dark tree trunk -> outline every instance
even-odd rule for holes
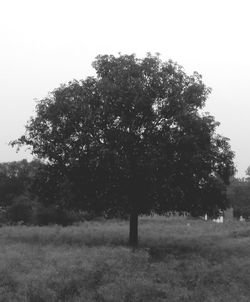
[[[135,248],[138,246],[138,213],[134,212],[130,214],[130,222],[129,239],[129,245]]]

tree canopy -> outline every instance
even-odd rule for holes
[[[227,204],[225,187],[234,171],[233,156],[228,139],[215,133],[219,124],[210,114],[202,112],[211,90],[202,82],[202,77],[196,72],[189,76],[184,71],[182,67],[171,61],[162,61],[159,56],[149,54],[141,59],[133,55],[99,55],[93,63],[96,72],[96,76],[62,85],[36,104],[36,116],[31,118],[26,127],[26,133],[12,144],[26,145],[30,146],[33,154],[44,160],[72,183],[71,204],[82,208],[127,213],[131,216],[131,242],[137,242],[137,220],[139,214],[163,213],[169,210],[183,210],[195,213],[207,213],[226,208]]]

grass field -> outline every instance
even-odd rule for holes
[[[141,218],[139,222],[140,245],[137,251],[132,251],[127,247],[128,227],[128,222],[122,221],[105,221],[87,222],[78,226],[64,227],[55,226],[47,227],[32,227],[20,226],[0,228],[0,302],[11,301],[43,302],[58,301],[77,302],[101,301],[120,302],[139,301],[143,302],[152,301],[184,301],[201,302],[205,301],[250,302],[250,224],[246,223],[235,222],[220,224],[183,218],[158,218]]]

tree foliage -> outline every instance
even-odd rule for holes
[[[15,198],[19,197],[21,195],[30,195],[30,188],[32,181],[31,181],[34,177],[40,165],[40,162],[36,160],[29,162],[25,160],[9,162],[0,163],[0,205],[3,206],[9,205],[13,202]]]
[[[238,218],[241,216],[245,218],[249,219],[250,215],[250,187],[249,174],[247,173],[247,178],[233,178],[231,181],[230,185],[227,190],[227,193],[230,204],[233,209],[234,213],[234,216]],[[250,170],[250,169],[247,169],[247,172]]]
[[[227,207],[225,187],[234,171],[233,156],[228,139],[215,133],[218,124],[209,113],[201,113],[210,91],[202,81],[202,77],[197,72],[190,76],[185,73],[182,67],[171,61],[162,61],[159,56],[148,55],[141,60],[134,55],[121,55],[117,57],[110,55],[98,56],[93,64],[97,75],[80,81],[73,81],[56,89],[46,98],[39,101],[36,107],[36,115],[27,123],[25,135],[12,144],[29,145],[33,153],[47,162],[72,184],[71,204],[87,209],[108,210],[127,213],[148,214],[152,211],[160,213],[170,210],[182,210],[203,213]]]

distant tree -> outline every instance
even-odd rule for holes
[[[9,222],[13,223],[22,222],[26,224],[29,223],[31,223],[32,219],[32,205],[29,198],[26,197],[28,196],[22,195],[18,195],[20,196],[14,198],[13,203],[7,207],[7,211],[6,214]]]
[[[241,216],[245,218],[249,218],[250,216],[250,183],[249,178],[233,178],[230,183],[230,184],[227,189],[227,193],[230,204],[233,209],[234,215],[234,216],[238,218]]]
[[[250,166],[248,166],[248,167],[245,173],[246,173],[246,180],[249,181],[250,181]]]
[[[65,176],[61,176],[56,169],[38,160],[29,161],[25,160],[2,163],[0,163],[0,205],[2,213],[1,217],[5,222],[14,223],[21,221],[24,223],[47,224],[45,223],[69,224],[73,222],[67,211],[72,194],[71,187]],[[44,218],[47,214],[48,218]]]
[[[39,101],[36,107],[36,115],[27,123],[25,135],[12,144],[28,145],[36,156],[45,160],[72,184],[72,205],[97,211],[110,210],[130,214],[130,244],[136,246],[138,242],[138,214],[149,214],[153,211],[161,214],[169,210],[179,210],[204,213],[226,208],[227,204],[225,187],[234,171],[233,156],[228,139],[214,133],[218,124],[212,116],[201,111],[210,92],[209,88],[204,85],[201,77],[198,73],[188,76],[179,65],[171,61],[163,62],[159,57],[149,54],[141,60],[134,55],[121,55],[117,57],[110,55],[98,56],[93,63],[97,76],[80,81],[73,81],[56,89],[46,98]]]
[[[0,163],[0,205],[3,206],[10,205],[14,199],[22,195],[29,195],[29,190],[33,179],[40,164],[40,162],[35,160],[29,163],[25,158],[24,160]]]

